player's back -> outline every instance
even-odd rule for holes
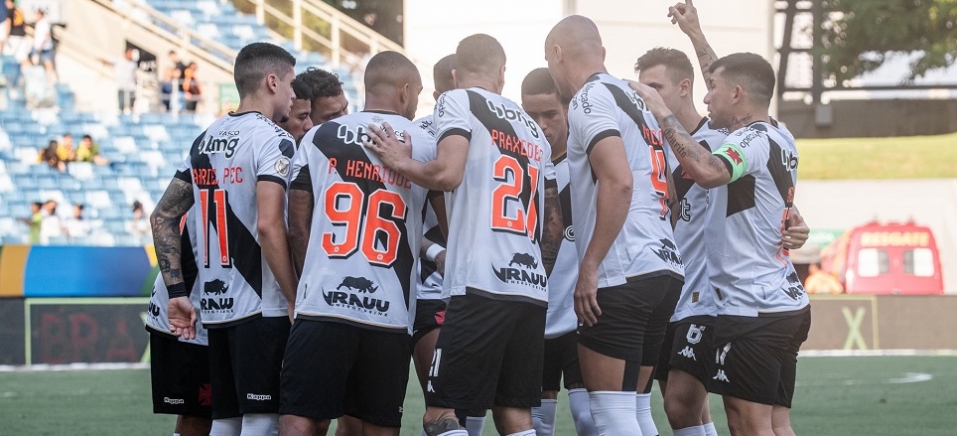
[[[423,161],[435,159],[434,143],[427,132],[395,113],[364,111],[341,117],[318,126],[306,134],[294,165],[294,188],[313,192],[315,205],[312,217],[311,232],[297,298],[297,316],[325,319],[332,318],[379,328],[411,330],[409,311],[415,298],[415,266],[422,234],[422,219],[428,191],[387,167],[362,145],[371,125],[390,124],[403,143],[409,139],[401,135],[406,130],[412,138],[413,158]]]
[[[444,281],[436,263],[424,257],[419,257],[419,274],[417,287],[416,298],[422,300],[437,300],[442,298],[443,283]],[[448,244],[441,230],[435,212],[430,203],[427,202],[423,226],[424,236],[431,241],[444,247]],[[426,132],[434,142],[436,132],[432,113],[413,121],[416,126]]]
[[[465,295],[466,288],[492,298],[508,296],[537,304],[546,304],[547,281],[540,248],[545,177],[554,181],[554,170],[550,161],[551,149],[538,126],[517,104],[499,95],[477,88],[448,91],[440,97],[435,110],[435,122],[438,141],[450,135],[460,135],[469,139],[468,157],[461,185],[446,196],[446,206],[450,224],[447,256],[445,288],[452,295]]]
[[[798,153],[793,138],[787,131],[765,122],[757,122],[731,133],[717,153],[731,165],[733,182],[716,190],[716,196],[710,215],[708,231],[714,243],[709,246],[709,267],[713,285],[718,291],[718,314],[754,316],[760,313],[789,311],[800,309],[808,304],[808,299],[786,251],[781,244],[781,232],[785,225],[792,204],[797,178]]]
[[[685,281],[672,321],[677,321],[690,316],[714,316],[716,309],[707,266],[707,246],[712,242],[707,239],[706,229],[709,218],[708,212],[716,191],[703,188],[687,175],[671,148],[665,146],[665,153],[672,173],[675,203],[671,211],[674,227],[674,237],[681,254],[684,265]],[[711,126],[710,119],[704,117],[691,135],[709,154],[721,146],[728,133],[727,129],[716,129]]]
[[[599,268],[599,288],[623,284],[630,278],[652,275],[670,275],[680,278],[683,273],[680,255],[675,245],[665,200],[667,192],[667,170],[660,129],[656,121],[643,102],[626,83],[605,73],[600,73],[592,76],[571,100],[569,107],[569,122],[570,128],[568,152],[572,183],[572,197],[577,249],[581,258],[595,232],[598,182],[588,157],[593,147],[604,138],[618,136],[622,139],[629,166],[633,176],[633,191],[628,216],[619,234]]]
[[[204,302],[201,306],[202,320],[209,328],[230,326],[259,316],[270,317],[286,316],[286,303],[274,276],[265,261],[259,241],[258,226],[257,182],[275,182],[285,189],[288,184],[291,159],[295,150],[293,138],[258,111],[239,114],[230,113],[216,120],[194,143],[187,161],[189,178],[193,185],[195,211],[190,219],[199,245],[199,278],[203,283]]]

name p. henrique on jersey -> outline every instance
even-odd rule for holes
[[[428,191],[388,168],[362,145],[370,125],[390,124],[405,142],[401,132],[406,131],[411,135],[413,159],[427,161],[435,158],[435,145],[431,136],[404,117],[389,112],[363,111],[329,121],[307,132],[294,163],[293,188],[313,192],[314,202],[310,238],[298,291],[296,308],[297,316],[356,324],[363,327],[411,331],[410,311],[414,309],[416,265],[422,233],[422,219]]]

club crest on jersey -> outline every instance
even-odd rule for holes
[[[279,175],[285,177],[288,175],[290,166],[290,160],[286,157],[281,157],[276,160],[274,164],[274,168]]]
[[[496,104],[492,101],[486,100],[488,109],[498,117],[507,121],[516,121],[525,125],[531,132],[535,138],[539,138],[538,125],[523,112],[519,109],[512,109],[500,104]]]
[[[656,255],[664,261],[669,263],[673,266],[677,267],[682,265],[681,258],[677,252],[677,248],[673,241],[666,239],[660,239],[661,248],[652,250]]]
[[[207,136],[199,143],[199,153],[204,154],[223,154],[227,158],[232,158],[239,143],[239,138],[235,135],[239,133],[235,131],[223,131],[222,135],[229,135],[234,137],[219,137]]]
[[[547,285],[547,277],[543,274],[538,273],[539,264],[536,258],[532,254],[524,253],[514,253],[507,267],[496,268],[493,264],[493,271],[495,275],[500,281],[504,283],[525,285],[536,289],[544,291]]]
[[[322,293],[325,301],[329,306],[346,308],[358,311],[364,313],[386,316],[390,306],[388,301],[376,299],[369,296],[361,296],[357,294],[371,294],[376,292],[379,287],[372,281],[364,277],[345,276],[334,291],[326,292]]]
[[[210,313],[228,313],[233,311],[234,302],[234,298],[212,297],[226,294],[229,288],[227,284],[219,279],[204,283],[203,298],[201,298],[200,305],[202,311]]]

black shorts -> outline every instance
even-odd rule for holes
[[[284,351],[289,333],[290,323],[288,318],[284,316],[259,318],[230,327],[208,329],[209,337],[209,354],[213,393],[213,419],[221,419],[238,417],[248,413],[277,413],[279,409],[279,379]]]
[[[757,317],[721,316],[716,317],[712,354],[715,364],[708,387],[710,392],[758,403],[791,407],[795,383],[797,356],[800,346],[807,338],[811,322],[810,306],[797,311],[774,314],[763,314]]]
[[[705,387],[712,376],[711,371],[714,359],[712,352],[712,340],[714,333],[714,316],[692,316],[675,322],[669,323],[664,338],[655,375],[655,379],[667,381],[669,371],[674,368],[695,376]]]
[[[470,410],[486,410],[495,406],[519,408],[536,407],[540,405],[546,307],[522,300],[504,300],[475,294],[484,292],[469,288],[466,295],[452,297],[448,305],[445,323],[439,334],[426,393],[426,402],[428,406]]]
[[[564,378],[564,388],[571,389],[584,386],[577,350],[578,334],[574,331],[552,339],[544,339],[544,350],[542,391],[560,391],[560,383]]]
[[[432,331],[441,327],[444,321],[446,310],[446,304],[444,300],[438,299],[418,299],[416,302],[416,311],[413,326],[413,333],[412,338],[413,344],[417,343],[421,338]]]
[[[597,300],[601,311],[597,324],[590,327],[584,326],[579,327],[579,344],[607,356],[633,362],[640,362],[640,366],[651,366],[656,365],[669,319],[673,314],[684,282],[669,275],[657,276],[632,280],[623,285],[597,289]]]
[[[193,416],[209,418],[211,414],[211,406],[212,400],[208,350],[206,346],[182,342],[176,338],[167,334],[150,331],[151,381],[154,413]]]
[[[393,331],[364,327],[349,323],[321,320],[297,319],[292,328],[282,371],[282,397],[280,413],[301,416],[317,420],[334,419],[346,414],[377,426],[386,427],[401,427],[402,409],[407,387],[412,346],[411,338],[406,331]]]

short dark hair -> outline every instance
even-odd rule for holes
[[[88,139],[92,141],[92,137],[88,134],[86,134],[82,136],[81,140],[85,140]]]
[[[455,54],[451,54],[442,58],[434,65],[433,70],[434,82],[435,90],[441,94],[449,90],[454,89],[454,80],[452,72],[455,68]]]
[[[318,98],[329,97],[334,97],[343,93],[342,84],[337,75],[324,70],[313,67],[309,67],[306,71],[296,76],[296,80],[309,89],[309,93],[312,97],[309,99],[313,101]],[[297,91],[297,99],[299,94]]]
[[[559,94],[557,88],[547,68],[536,68],[528,73],[524,79],[521,86],[521,95]]]
[[[694,80],[694,69],[689,59],[686,54],[678,50],[670,48],[657,47],[650,50],[636,60],[634,67],[636,73],[660,65],[665,67],[672,82],[676,84],[685,79]]]
[[[376,88],[382,85],[393,86],[400,86],[407,82],[411,83],[416,80],[421,81],[421,78],[415,65],[405,56],[400,53],[393,51],[383,51],[373,56],[369,61],[365,69],[364,80],[364,85],[367,92],[375,92]]]
[[[291,84],[295,94],[296,99],[312,101],[315,97],[315,93],[313,89],[297,77]]]
[[[759,55],[751,53],[734,53],[718,60],[711,65],[708,72],[713,73],[724,66],[722,75],[738,85],[742,86],[755,103],[769,105],[773,94],[775,83],[775,73],[769,62]]]
[[[295,66],[296,62],[295,58],[283,48],[270,43],[256,42],[243,47],[237,55],[234,67],[234,82],[241,97],[255,93],[258,89],[263,79],[270,74],[282,75],[284,69]]]
[[[78,208],[82,211],[85,209],[85,205],[82,203],[75,203],[74,206]]]
[[[501,67],[505,65],[506,61],[506,56],[503,48],[499,42],[494,38],[485,34],[476,34],[463,39],[457,46],[455,62],[456,66],[455,70],[461,70],[466,72],[484,74],[498,74]]]
[[[40,208],[42,207],[44,203],[43,202],[35,201],[31,203],[31,206],[38,207],[36,208]]]

